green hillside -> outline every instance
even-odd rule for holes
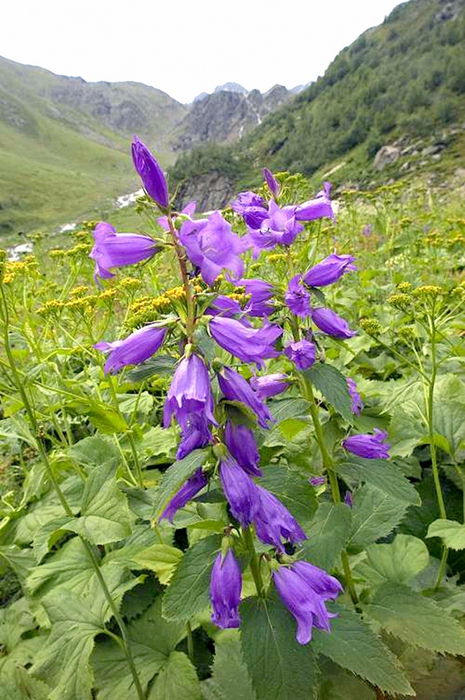
[[[108,208],[113,197],[136,190],[140,185],[133,171],[128,153],[130,140],[135,131],[146,140],[164,163],[170,162],[168,135],[173,125],[185,114],[185,107],[157,89],[134,83],[87,83],[79,78],[66,78],[35,67],[25,66],[0,58],[0,236],[25,230],[64,223],[79,216]]]
[[[333,179],[343,181],[354,179],[367,183],[377,175],[373,165],[373,157],[382,146],[401,138],[402,147],[416,140],[420,146],[418,164],[412,163],[412,172],[421,164],[421,150],[433,140],[440,141],[445,155],[437,159],[434,167],[445,170],[460,163],[465,148],[465,0],[446,2],[439,0],[411,0],[398,6],[380,26],[367,31],[337,56],[324,75],[287,105],[273,113],[236,147],[221,150],[205,148],[179,160],[173,172],[177,179],[182,179],[184,170],[192,177],[214,170],[230,173],[232,163],[245,161],[251,165],[240,173],[242,180],[253,179],[252,164],[312,174],[344,162]],[[396,174],[388,169],[382,174],[389,178]],[[402,166],[406,160],[401,158],[397,165]]]

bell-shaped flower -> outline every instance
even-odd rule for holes
[[[306,272],[303,278],[305,283],[310,286],[317,287],[321,287],[329,285],[337,281],[345,274],[351,271],[356,271],[357,269],[353,262],[356,258],[350,255],[341,255],[331,254],[319,263]]]
[[[386,441],[388,436],[388,432],[376,428],[373,435],[369,434],[359,434],[351,436],[342,441],[343,447],[350,452],[363,458],[370,459],[388,459],[390,446]]]
[[[230,317],[245,314],[238,300],[224,295],[220,295],[215,298],[211,305],[207,308],[206,313],[213,316],[221,316]]]
[[[260,506],[260,502],[258,488],[249,475],[242,469],[231,455],[227,455],[220,463],[220,478],[224,493],[228,502],[232,515],[238,520],[243,527],[248,527],[252,522]]]
[[[131,233],[117,233],[115,228],[111,224],[102,221],[97,224],[93,233],[95,243],[89,256],[96,264],[94,278],[97,282],[97,278],[108,279],[115,276],[110,269],[134,264],[150,258],[158,252],[160,248],[153,239],[148,236]]]
[[[312,310],[311,315],[312,320],[321,331],[333,337],[340,339],[347,339],[356,335],[356,331],[352,331],[345,320],[329,308],[320,307]]]
[[[282,600],[285,605],[297,621],[297,630],[296,639],[302,645],[306,644],[312,639],[312,626],[330,632],[330,618],[335,616],[326,610],[325,601],[338,595],[339,591],[329,594],[329,587],[323,594],[318,592],[318,588],[321,584],[321,577],[316,571],[313,575],[306,571],[303,576],[297,565],[304,562],[299,562],[288,567],[282,566],[273,573],[273,579]]]
[[[257,377],[251,377],[250,384],[256,393],[258,398],[262,401],[285,392],[290,386],[290,382],[288,376],[282,373],[276,373]]]
[[[274,348],[274,344],[284,331],[280,328],[267,322],[259,328],[246,327],[239,321],[231,318],[217,317],[210,321],[210,330],[213,338],[223,349],[244,362],[254,362],[260,367],[264,367],[264,359],[278,357],[280,353]]]
[[[187,505],[187,503],[195,497],[208,483],[208,477],[203,473],[201,467],[191,476],[171,499],[159,518],[159,521],[166,519],[172,522],[177,511]]]
[[[224,558],[221,552],[218,554],[212,569],[210,584],[210,595],[213,611],[211,618],[212,622],[217,626],[223,629],[240,627],[240,619],[238,608],[240,601],[242,584],[240,567],[231,549],[230,548]]]
[[[285,302],[292,313],[303,318],[309,316],[311,312],[310,301],[310,294],[309,292],[302,283],[302,275],[295,275],[290,281],[285,296]]]
[[[262,476],[262,473],[258,466],[260,458],[256,442],[252,430],[246,426],[241,424],[237,424],[230,420],[228,420],[225,427],[224,436],[225,443],[229,451],[239,465],[243,469],[252,476]]]
[[[173,414],[183,430],[187,428],[189,418],[193,412],[203,416],[212,423],[217,424],[213,414],[214,405],[208,370],[202,358],[194,353],[180,361],[173,377],[164,406],[164,426],[169,427]]]
[[[213,442],[213,437],[210,429],[210,425],[208,419],[205,414],[201,413],[193,412],[183,418],[183,425],[181,433],[181,440],[179,444],[176,456],[178,460],[182,459],[188,455],[193,450],[205,447]]]
[[[236,199],[231,203],[231,208],[238,214],[242,215],[245,210],[249,207],[261,207],[265,204],[265,200],[262,197],[251,191],[245,191],[238,194]]]
[[[314,364],[316,357],[316,347],[313,342],[303,339],[303,340],[291,343],[284,349],[284,353],[295,365],[298,369],[303,370],[310,368]]]
[[[258,397],[245,378],[233,369],[225,366],[221,370],[218,375],[218,381],[221,391],[226,399],[230,401],[237,401],[242,403],[249,407],[256,415],[260,426],[264,428],[268,428],[268,423],[273,420],[271,414],[266,406]]]
[[[185,221],[182,226],[179,235],[179,239],[186,250],[187,255],[190,261],[199,268],[203,279],[209,286],[213,285],[216,279],[224,270],[228,270],[236,277],[242,277],[244,270],[244,264],[239,255],[249,247],[248,243],[232,232],[231,226],[217,210],[207,220]]]
[[[167,209],[169,205],[168,189],[166,180],[162,170],[156,159],[147,147],[135,135],[132,145],[132,155],[134,166],[143,183],[145,189],[149,196],[163,209]]]
[[[182,209],[181,214],[183,214],[188,218],[192,219],[194,215],[196,208],[196,201],[191,201]],[[157,219],[157,223],[166,231],[170,231],[170,228],[167,216],[162,216]],[[179,215],[176,211],[172,215],[173,220],[179,216]]]
[[[288,206],[280,208],[274,200],[271,200],[269,204],[268,217],[263,220],[259,229],[248,227],[248,239],[254,249],[254,258],[258,255],[262,249],[274,248],[278,244],[289,246],[294,242],[298,234],[303,230],[303,226],[299,224],[294,215],[295,210],[295,206]]]
[[[292,570],[304,579],[313,590],[325,600],[332,599],[336,597],[343,591],[343,587],[339,580],[329,574],[324,570],[309,562],[303,561],[297,561],[292,564]]]
[[[335,217],[332,203],[329,196],[331,187],[330,183],[325,182],[323,190],[317,193],[316,198],[308,201],[300,205],[295,208],[295,217],[297,221],[311,221],[319,218],[328,217],[334,219]]]
[[[167,329],[159,326],[149,325],[135,331],[123,340],[110,342],[102,341],[94,345],[96,349],[109,354],[104,367],[105,374],[117,372],[125,366],[139,364],[148,359],[159,350],[166,336]]]
[[[274,198],[278,197],[280,190],[280,186],[274,176],[269,169],[263,167],[263,174],[264,178],[267,183],[269,189]]]
[[[274,289],[273,285],[258,278],[251,278],[247,279],[241,279],[234,281],[235,286],[244,287],[246,295],[251,296],[245,308],[246,315],[253,317],[264,317],[270,315],[274,310],[273,306],[270,302],[273,296]]]
[[[273,545],[279,552],[284,552],[284,546],[282,540],[290,542],[294,544],[302,541],[306,539],[305,533],[295,519],[279,499],[263,487],[257,486],[259,497],[259,509],[255,516],[254,521],[256,533],[258,537],[262,542]]]
[[[359,392],[358,391],[356,382],[351,378],[346,378],[346,381],[351,401],[351,407],[352,413],[359,416],[363,408],[363,403]]]

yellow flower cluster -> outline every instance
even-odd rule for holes
[[[85,285],[78,285],[70,290],[69,295],[71,297],[80,297],[86,294],[89,288]]]
[[[400,309],[404,309],[410,306],[412,299],[408,294],[402,293],[397,293],[392,295],[387,299],[387,303],[395,307]]]
[[[382,327],[378,320],[366,318],[362,318],[359,323],[360,327],[368,334],[374,336],[380,335],[382,332]]]
[[[22,261],[7,261],[2,265],[3,271],[3,278],[2,280],[3,284],[10,284],[18,276],[24,274],[37,274],[37,261],[33,255],[26,255]]]

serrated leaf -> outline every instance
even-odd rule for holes
[[[33,568],[35,563],[32,550],[28,548],[22,549],[13,544],[8,546],[0,546],[0,560],[3,560],[16,574],[21,582],[24,582],[29,573]]]
[[[355,492],[352,513],[352,528],[349,546],[363,549],[380,538],[388,535],[401,520],[407,509],[408,505],[405,501],[400,501],[395,497],[382,491],[374,486],[367,484]]]
[[[105,405],[86,397],[86,401],[77,400],[73,400],[67,405],[69,409],[74,409],[80,415],[87,415],[95,428],[105,434],[112,434],[126,432],[128,428],[127,422],[121,414]]]
[[[358,563],[355,568],[355,572],[365,578],[374,586],[390,581],[406,584],[429,565],[429,552],[423,541],[415,537],[408,535],[398,534],[391,544],[374,544],[369,546],[366,551],[366,559]]]
[[[426,536],[427,538],[440,537],[444,543],[446,547],[456,550],[465,549],[465,525],[458,522],[446,519],[437,519],[429,525],[428,532]]]
[[[407,679],[398,660],[368,626],[364,624],[358,615],[350,610],[335,605],[331,607],[331,612],[336,612],[338,616],[331,620],[331,630],[329,634],[317,629],[313,631],[312,645],[314,652],[325,655],[343,668],[349,670],[385,692],[391,694],[414,695],[415,693]]]
[[[200,684],[196,672],[195,668],[187,656],[181,652],[174,651],[170,655],[167,662],[161,670],[154,683],[149,693],[148,700],[190,700],[201,700]]]
[[[239,631],[230,631],[228,636],[223,636],[215,642],[215,654],[212,672],[212,677],[209,682],[209,686],[212,690],[214,696],[220,700],[256,700],[256,696],[252,686],[250,677],[242,655]]]
[[[309,404],[306,400],[299,398],[287,398],[270,402],[269,408],[273,417],[278,424],[288,419],[293,419],[300,418],[308,421],[310,413],[309,412]]]
[[[317,685],[317,668],[315,662],[315,655],[311,644],[304,646],[299,645],[295,640],[296,626],[294,619],[280,601],[274,597],[268,599],[248,598],[241,604],[240,613],[242,618],[241,631],[243,657],[249,672],[256,695],[258,700],[270,700],[270,691],[274,700],[295,700],[300,697],[309,700],[316,697]]]
[[[185,552],[173,576],[170,584],[165,593],[163,604],[163,615],[169,620],[188,620],[198,613],[206,609],[210,605],[209,591],[211,568],[221,545],[221,538],[217,536],[211,536],[200,540]]]
[[[352,513],[350,508],[344,504],[321,503],[307,531],[307,540],[304,544],[304,555],[314,564],[325,569],[330,569],[338,564],[338,559],[350,535],[350,530]]]
[[[309,369],[304,372],[305,376],[328,401],[333,408],[343,417],[352,424],[354,420],[354,415],[351,409],[351,400],[346,379],[339,370],[333,366],[321,362],[317,362]]]
[[[336,466],[336,471],[341,477],[347,481],[356,480],[373,485],[385,493],[389,494],[409,504],[420,505],[421,501],[418,493],[413,485],[404,476],[399,468],[392,462],[386,460],[355,458],[351,458]]]
[[[442,653],[465,655],[465,632],[455,618],[449,616],[432,600],[403,585],[394,583],[386,583],[379,587],[374,594],[372,603],[363,606],[365,613],[378,622],[382,628],[394,636],[413,646],[421,647]]]
[[[307,482],[309,481],[296,472],[289,469],[283,466],[271,466],[263,469],[263,476],[260,480],[260,485],[272,492],[289,510],[299,522],[303,526],[311,521],[313,515],[317,508],[317,501],[314,488]]]
[[[321,673],[320,680],[320,686],[318,692],[318,700],[376,700],[376,695],[374,690],[368,686],[366,682],[348,671],[344,671],[341,667],[334,663],[328,658],[320,656],[318,662]]]
[[[68,452],[72,459],[82,466],[90,466],[101,467],[105,464],[111,465],[115,471],[121,458],[118,448],[112,440],[99,435],[95,435],[83,439],[68,448]]]
[[[434,419],[434,428],[439,434],[445,438],[445,446],[442,448],[450,454],[455,455],[465,441],[465,405],[458,401],[448,401],[435,402]]]
[[[166,463],[168,456],[174,455],[177,445],[177,435],[175,429],[165,428],[159,426],[155,426],[144,432],[142,439],[138,445],[138,450],[145,461],[149,460],[151,464]]]
[[[209,450],[201,449],[203,450],[195,450],[188,455],[183,459],[174,463],[165,473],[155,497],[154,511],[154,517],[158,518],[161,514],[170,500],[188,478],[200,467],[204,464],[209,454]]]
[[[24,633],[33,630],[37,626],[30,609],[28,600],[24,597],[11,603],[6,607],[0,609],[0,642],[6,649],[10,653],[16,647]]]
[[[157,354],[157,356],[153,357],[129,371],[126,376],[129,381],[135,382],[139,382],[149,378],[155,375],[172,375],[177,362],[174,357],[167,355]]]
[[[163,585],[168,585],[174,571],[182,558],[183,554],[181,550],[175,547],[165,544],[155,544],[150,547],[136,554],[133,558],[134,562],[142,568],[149,569],[155,572]]]

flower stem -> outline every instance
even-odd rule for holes
[[[186,623],[187,639],[188,656],[189,658],[193,665],[195,661],[194,647],[194,643],[191,625],[189,621]]]
[[[261,573],[259,559],[255,550],[252,533],[250,527],[243,528],[243,537],[247,548],[251,558],[250,561],[250,566],[252,574],[259,598],[264,596],[264,588]]]
[[[186,296],[187,312],[187,321],[186,325],[187,337],[187,342],[192,343],[195,324],[195,308],[191,285],[188,276],[186,262],[186,258],[182,248],[179,243],[177,234],[171,215],[168,214],[167,218],[172,239],[175,251],[177,256],[181,274],[184,291]]]

